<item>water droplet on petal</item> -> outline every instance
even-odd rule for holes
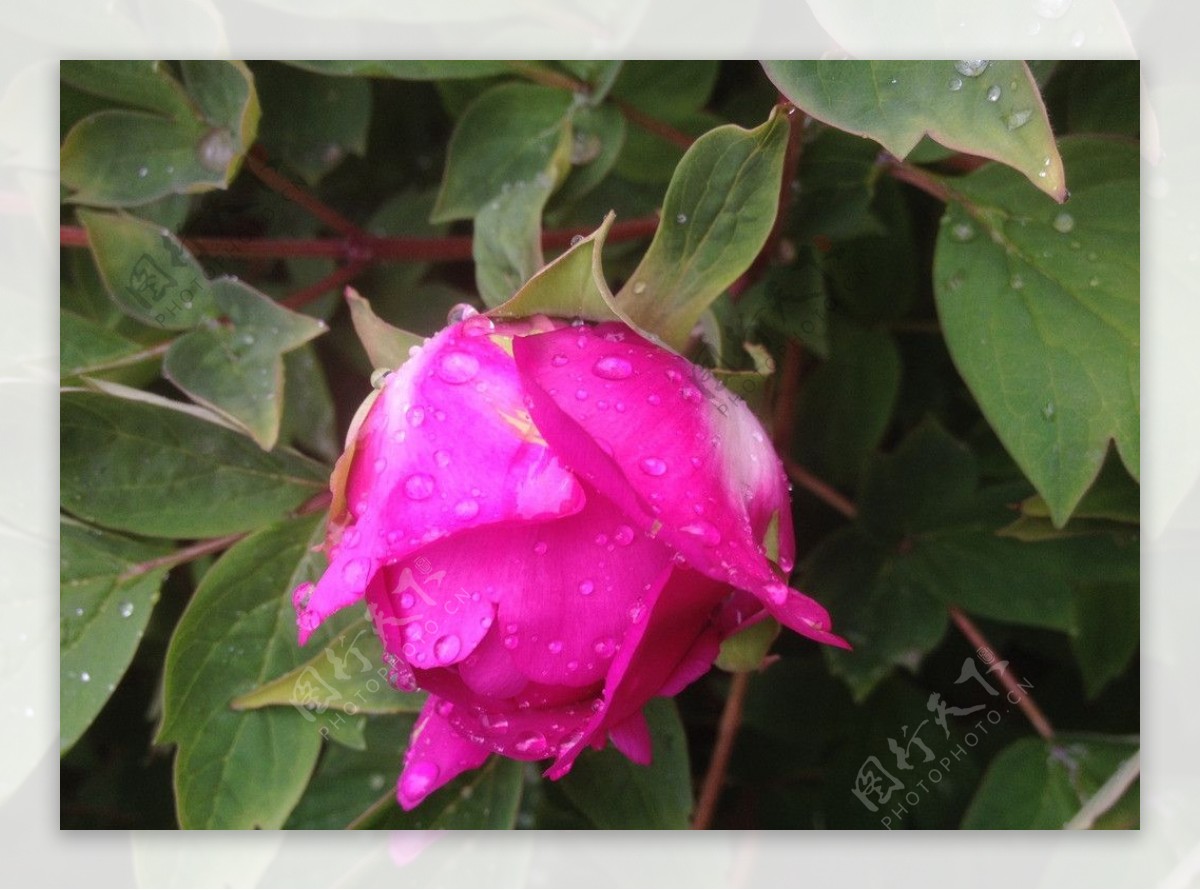
[[[422,473],[416,473],[405,479],[404,488],[406,496],[413,500],[426,500],[434,493],[436,486],[434,479],[429,475]]]
[[[563,643],[558,640],[552,640],[547,644],[547,648],[550,653],[556,655],[561,653],[563,648]]]
[[[387,465],[387,461],[385,458],[381,457],[374,462],[373,467],[376,474],[382,474],[386,469]]]
[[[554,355],[551,360],[552,365],[560,367],[568,363],[569,359],[566,355],[560,353]]]
[[[769,599],[776,605],[782,605],[788,600],[789,588],[785,585],[778,582],[774,582],[766,586],[765,591]]]
[[[1057,215],[1053,221],[1053,228],[1060,233],[1065,234],[1071,232],[1075,226],[1075,221],[1072,215],[1066,212],[1062,212]]]
[[[461,519],[469,519],[475,517],[479,512],[479,506],[477,502],[470,499],[461,501],[455,505],[454,510],[455,515]]]
[[[504,636],[502,643],[505,647],[510,650],[516,649],[519,643],[517,636],[512,634]]]
[[[437,765],[429,761],[418,761],[405,770],[401,782],[401,790],[405,797],[411,800],[420,800],[427,796],[434,786],[439,776],[440,771]]]
[[[619,356],[610,355],[598,359],[593,366],[593,373],[602,378],[610,380],[621,380],[629,378],[633,372],[632,364],[627,360]]]
[[[1002,91],[999,85],[991,85],[987,91],[986,96],[987,101],[995,103],[1000,99]]]
[[[645,617],[646,611],[646,606],[641,600],[637,600],[629,610],[629,619],[633,624],[637,624]]]
[[[434,654],[440,663],[445,664],[452,662],[459,653],[461,649],[461,644],[458,636],[452,634],[443,637],[437,640],[434,646]]]
[[[489,317],[481,314],[476,314],[467,318],[464,322],[461,329],[464,335],[470,337],[477,337],[484,336],[491,333],[495,330],[495,324]]]
[[[634,284],[633,291],[634,295],[640,295],[644,293],[647,287],[646,283],[643,281],[639,281]]]
[[[579,585],[578,589],[580,594],[584,596],[587,596],[592,594],[594,590],[594,583],[589,580],[584,580]]]
[[[659,406],[661,403],[661,398],[657,393],[652,393],[647,396],[647,402],[654,406]]]
[[[969,77],[977,77],[985,71],[990,63],[988,60],[961,60],[955,62],[955,69],[964,76]]]
[[[631,544],[635,536],[634,530],[629,525],[622,525],[618,527],[613,536],[613,541],[619,545],[624,546]]]
[[[645,474],[655,477],[663,476],[667,471],[667,464],[662,460],[656,457],[645,457],[639,463],[640,468]]]
[[[480,723],[484,730],[493,735],[503,735],[509,728],[509,720],[502,714],[492,714],[485,712],[479,716]]]
[[[609,658],[616,652],[616,643],[614,639],[610,637],[604,637],[595,641],[593,648],[596,654],[602,658]]]
[[[536,555],[544,555],[547,551],[548,548],[546,542],[542,541],[535,543],[533,550]]]
[[[698,520],[682,527],[681,531],[699,540],[704,546],[712,547],[721,543],[722,537],[720,531],[711,523],[705,520]]]
[[[445,382],[454,385],[462,384],[474,378],[479,370],[479,361],[473,356],[463,352],[451,351],[444,355],[439,362],[436,373],[439,378]]]
[[[439,467],[444,468],[448,466],[451,462],[451,458],[448,452],[444,450],[438,450],[434,452],[434,458],[435,462]]]
[[[533,731],[521,734],[514,744],[514,749],[521,754],[536,758],[546,753],[548,745],[545,737],[541,732]]]
[[[467,303],[457,303],[449,311],[447,317],[447,324],[452,325],[457,324],[480,314],[474,306]]]
[[[370,569],[370,561],[365,558],[356,558],[347,563],[342,570],[343,579],[346,585],[352,588],[360,588],[365,583],[366,577]]]
[[[575,398],[580,401],[584,401],[588,398],[589,394],[587,390],[581,388],[576,390],[575,394]]]
[[[424,409],[418,406],[414,406],[406,412],[406,418],[411,427],[418,427],[425,421],[425,413]]]
[[[454,710],[454,706],[453,702],[445,700],[441,700],[436,707],[436,710],[439,715],[443,717],[448,717]]]

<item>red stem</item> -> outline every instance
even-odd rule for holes
[[[330,228],[346,237],[362,240],[369,238],[368,234],[351,221],[311,192],[294,183],[270,167],[265,162],[266,153],[261,145],[256,145],[245,157],[245,165],[261,182],[288,200],[303,208]]]

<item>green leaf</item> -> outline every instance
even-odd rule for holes
[[[797,428],[802,431],[795,444],[801,462],[823,479],[835,485],[856,489],[866,461],[883,439],[895,406],[900,384],[901,362],[893,337],[882,330],[864,328],[835,314],[830,321],[830,356],[806,381],[797,411]]]
[[[1140,486],[1133,481],[1116,460],[1109,459],[1105,463],[1095,481],[1080,501],[1072,515],[1073,520],[1091,519],[1096,520],[1106,520],[1118,523],[1138,524],[1140,517]],[[1022,502],[1021,511],[1024,516],[1039,518],[1049,518],[1051,514],[1049,507],[1041,496],[1036,495]]]
[[[732,672],[752,671],[760,668],[770,648],[780,633],[780,625],[773,619],[767,618],[723,640],[721,644],[718,656],[714,663],[721,670]]]
[[[409,358],[409,349],[418,348],[424,343],[422,337],[389,325],[374,314],[369,301],[349,287],[346,297],[355,331],[373,367],[394,370],[404,364]]]
[[[881,233],[881,226],[870,210],[880,169],[877,163],[878,150],[875,144],[834,128],[816,128],[815,135],[805,141],[795,186],[797,191],[791,215],[794,223],[789,233],[797,239],[827,238],[837,240]]]
[[[524,318],[538,314],[600,322],[626,319],[614,306],[612,295],[604,278],[600,255],[604,240],[613,220],[610,214],[597,231],[579,241],[533,276],[513,297],[490,313],[498,317]]]
[[[648,767],[635,764],[611,746],[603,751],[585,751],[558,785],[568,798],[598,829],[682,829],[688,827],[693,803],[685,732],[673,699],[656,698],[647,703],[645,710],[653,744],[653,761]]]
[[[459,120],[449,143],[446,167],[440,192],[431,218],[435,223],[474,217],[486,204],[500,195],[505,186],[512,187],[521,182],[558,181],[569,166],[573,96],[563,90],[523,83],[508,83],[493,88],[474,101]]]
[[[354,828],[426,830],[442,829],[489,830],[510,829],[514,827],[522,793],[524,764],[494,755],[479,769],[465,773],[431,795],[412,811],[404,812],[397,803],[394,788],[387,791],[371,810],[350,826]]]
[[[259,138],[272,157],[280,158],[312,185],[341,163],[347,154],[366,155],[367,133],[371,115],[371,88],[367,80],[359,78],[333,78],[270,63],[255,67],[255,81],[264,109]]]
[[[1062,141],[1063,156],[1073,179],[1070,209],[1065,211],[1036,193],[1010,171],[993,164],[952,183],[952,195],[938,239],[934,264],[934,284],[940,320],[952,358],[993,429],[1049,506],[1054,523],[1061,528],[1097,475],[1111,438],[1128,470],[1137,479],[1140,451],[1138,226],[1138,159],[1136,146],[1105,139],[1071,138]]]
[[[69,377],[123,365],[138,359],[145,351],[144,347],[97,323],[65,309],[60,314],[60,373],[62,377]]]
[[[963,829],[1061,829],[1092,797],[1121,764],[1138,751],[1137,740],[1080,734],[1071,734],[1049,741],[1033,738],[1021,739],[1004,750],[992,761],[962,822]]]
[[[639,326],[660,336],[669,345],[679,350],[688,342],[692,329],[710,303],[750,265],[765,242],[775,220],[783,158],[788,136],[787,118],[774,111],[767,122],[751,131],[730,124],[709,132],[694,143],[677,168],[664,200],[662,220],[646,255],[616,297],[617,303]]]
[[[304,794],[284,825],[288,829],[343,829],[383,797],[394,794],[395,785],[415,718],[411,714],[391,717],[376,717],[367,721],[364,735],[365,749],[354,750],[341,746],[327,746]]]
[[[588,98],[593,105],[598,105],[612,88],[625,63],[620,60],[565,60],[558,62],[568,71],[589,85]]]
[[[259,108],[251,74],[242,62],[194,61],[182,63],[186,92],[160,63],[91,61],[64,64],[64,77],[81,89],[137,106],[144,110],[106,109],[83,118],[68,132],[61,149],[61,179],[74,202],[110,207],[143,205],[171,194],[186,194],[228,187],[257,131]]]
[[[559,207],[569,206],[596,187],[611,171],[620,154],[626,138],[625,119],[616,108],[609,104],[596,107],[583,107],[576,110],[572,119],[572,140],[570,154],[571,169],[558,192],[554,204]]]
[[[1071,645],[1082,674],[1086,693],[1089,699],[1094,699],[1108,683],[1125,672],[1138,648],[1140,633],[1140,594],[1135,553],[1130,577],[1096,579],[1075,585],[1072,616]]]
[[[147,625],[168,568],[144,569],[138,565],[170,552],[166,544],[135,541],[64,519],[60,525],[61,575],[60,632],[60,750],[64,752],[71,748],[104,706],[132,660]]]
[[[899,158],[904,158],[926,134],[949,148],[997,160],[1018,170],[1043,191],[1062,202],[1067,196],[1063,167],[1037,85],[1025,63],[1017,61],[774,61],[762,62],[767,74],[785,96],[807,113],[839,129],[874,139]]]
[[[528,182],[518,182],[480,209],[476,217],[472,247],[475,264],[476,284],[483,302],[491,308],[506,303],[544,264],[541,242],[542,211],[554,185],[547,177]]]
[[[811,250],[801,251],[796,264],[771,266],[761,280],[744,292],[737,305],[749,336],[764,339],[777,335],[796,340],[808,347],[820,358],[829,358],[828,312],[830,301],[824,278]]]
[[[612,88],[612,96],[660,119],[670,119],[685,113],[696,111],[706,104],[713,90],[719,70],[719,62],[710,60],[631,60],[624,64]]]
[[[296,644],[295,618],[290,593],[298,584],[316,580],[325,558],[311,551],[324,534],[318,517],[308,517],[268,527],[234,546],[208,571],[175,630],[166,656],[162,724],[156,742],[178,745],[174,768],[177,812],[181,828],[279,828],[299,799],[317,759],[321,738],[309,714],[290,708],[236,713],[228,705],[233,698],[300,663],[304,654]]]
[[[284,389],[284,405],[279,442],[294,445],[331,463],[341,454],[342,446],[337,434],[335,410],[331,393],[323,370],[312,345],[308,344],[284,355],[284,370],[286,383]]]
[[[386,665],[382,646],[369,620],[364,618],[349,625],[302,665],[239,696],[230,705],[237,710],[250,710],[276,705],[284,705],[316,712],[318,723],[329,723],[331,718],[323,716],[330,710],[352,715],[369,714],[417,713],[426,699],[425,693],[408,693],[397,690],[388,681],[389,669]]]
[[[104,284],[113,300],[129,315],[148,324],[167,329],[187,329],[206,319],[215,318],[219,311],[204,272],[181,243],[169,230],[123,214],[111,214],[80,210],[77,214],[87,231],[91,249]]]
[[[235,279],[219,279],[211,284],[212,297],[225,321],[204,325],[175,340],[164,358],[163,375],[200,404],[205,405],[250,434],[265,451],[273,448],[278,436],[283,410],[284,364],[281,356],[327,330],[323,322],[289,310]]]
[[[60,487],[64,509],[87,521],[152,537],[203,538],[244,531],[274,520],[319,492],[326,484],[327,471],[321,466],[288,452],[265,453],[245,436],[182,412],[94,393],[72,392],[63,394],[60,411]]]
[[[503,60],[429,60],[425,61],[407,60],[337,60],[333,61],[291,61],[287,64],[325,75],[381,77],[413,80],[473,79],[511,72],[511,63]]]

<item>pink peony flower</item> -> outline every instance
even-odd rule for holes
[[[476,314],[441,331],[392,374],[359,411],[331,481],[334,497],[326,548],[331,562],[319,582],[294,592],[302,645],[328,615],[365,598],[399,686],[431,693],[414,730],[398,785],[399,802],[408,810],[461,772],[479,767],[491,752],[519,760],[553,759],[546,775],[561,778],[586,746],[602,748],[608,740],[637,764],[651,761],[651,740],[641,708],[652,696],[675,694],[709,670],[723,637],[767,614],[811,639],[844,647],[822,606],[785,584],[795,556],[787,486],[780,463],[753,413],[705,372],[619,323],[574,326],[541,317],[501,324]],[[767,536],[777,536],[778,563],[767,557]]]

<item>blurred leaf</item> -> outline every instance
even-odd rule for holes
[[[234,699],[230,705],[236,710],[250,710],[276,705],[285,705],[315,712],[314,720],[322,726],[332,721],[324,715],[331,710],[351,715],[360,714],[418,713],[425,702],[426,694],[401,692],[390,685],[382,645],[369,620],[363,618],[349,625],[308,660],[282,676],[276,677]]]
[[[329,77],[280,65],[267,63],[255,67],[255,82],[264,108],[259,137],[270,155],[282,159],[311,185],[315,185],[326,174],[339,165],[348,153],[363,156],[366,151],[367,133],[371,115],[371,89],[368,80],[354,77]]]
[[[177,238],[166,229],[125,214],[111,214],[80,210],[77,214],[87,231],[91,249],[104,284],[113,300],[129,315],[148,324],[167,329],[186,329],[206,319],[215,318],[219,311],[203,270]]]
[[[946,147],[1000,161],[1022,172],[1033,184],[1061,202],[1067,196],[1063,167],[1038,88],[1026,64],[1018,61],[769,61],[762,63],[769,77],[788,98],[807,113],[842,130],[874,139],[899,158],[904,158],[927,133]]]
[[[1131,60],[1089,60],[1085,62],[1066,63],[1065,89],[1067,94],[1067,128],[1072,133],[1116,134],[1137,138],[1140,132],[1141,90],[1140,64]]]
[[[704,106],[713,90],[719,68],[719,62],[708,60],[632,60],[625,62],[612,88],[612,97],[627,103],[653,117],[670,120],[683,113],[696,111]]]
[[[644,258],[616,297],[617,303],[634,321],[678,350],[686,344],[692,329],[709,304],[751,264],[771,231],[778,205],[779,185],[788,134],[787,118],[773,111],[768,121],[750,132],[731,124],[709,132],[693,144],[675,172],[665,198],[661,223]]]
[[[464,774],[432,794],[414,810],[405,813],[397,804],[394,789],[387,792],[376,804],[376,808],[365,813],[351,828],[430,830],[438,829],[491,830],[510,829],[514,827],[522,793],[524,763],[493,755],[482,767]]]
[[[559,63],[572,74],[589,85],[588,100],[595,105],[602,101],[612,87],[625,63],[620,60],[567,60]]]
[[[1089,519],[1104,520],[1120,523],[1137,524],[1140,520],[1140,487],[1127,474],[1118,461],[1110,457],[1105,462],[1097,478],[1080,501],[1072,515],[1073,520]],[[1020,507],[1024,516],[1038,518],[1048,518],[1052,515],[1044,499],[1038,494],[1025,500]]]
[[[63,394],[60,412],[60,484],[63,507],[80,518],[103,525],[153,537],[204,538],[247,530],[278,518],[326,487],[327,469],[286,451],[265,453],[247,437],[183,412],[92,393],[71,392]]]
[[[870,211],[880,169],[877,164],[878,148],[875,143],[830,127],[820,127],[804,144],[794,186],[797,190],[792,210],[793,226],[790,233],[797,239],[827,238],[836,240],[881,233],[881,226]]]
[[[323,370],[312,345],[305,345],[284,355],[284,370],[286,382],[284,389],[284,408],[279,441],[285,444],[294,444],[308,452],[333,463],[341,452],[341,443],[337,434],[335,410],[331,393]]]
[[[795,447],[802,463],[826,481],[855,491],[867,459],[882,441],[895,406],[900,383],[901,365],[893,337],[884,331],[865,328],[835,315],[830,319],[829,358],[813,371],[805,383],[797,410],[797,428],[803,431],[796,439]]]
[[[234,697],[301,662],[304,654],[296,644],[296,627],[290,593],[299,583],[317,580],[325,559],[311,550],[324,536],[319,517],[305,517],[266,528],[234,546],[207,572],[175,631],[166,656],[162,723],[156,742],[176,744],[175,775],[178,816],[181,828],[280,828],[301,796],[317,759],[321,737],[305,713],[288,707],[237,713],[228,706]]]
[[[431,218],[435,223],[474,217],[486,204],[499,196],[506,185],[549,179],[551,183],[557,182],[566,171],[570,156],[572,96],[565,91],[531,84],[511,83],[495,87],[479,97],[460,118],[449,143],[446,167],[441,189]]]
[[[503,60],[490,61],[476,60],[402,60],[339,60],[335,61],[289,61],[288,64],[321,74],[357,77],[383,77],[414,80],[469,79],[510,72],[512,64]]]
[[[733,672],[758,670],[780,631],[780,625],[773,619],[767,618],[723,640],[715,665],[722,670]]]
[[[803,250],[797,262],[790,265],[771,265],[763,278],[744,293],[737,304],[751,337],[768,338],[772,333],[798,341],[822,358],[829,358],[828,312],[830,301],[823,276],[810,250]]]
[[[423,342],[422,337],[389,325],[376,315],[367,300],[351,288],[347,290],[346,299],[350,309],[353,325],[360,342],[374,367],[394,370],[408,361],[410,349],[419,348]]]
[[[376,717],[367,721],[364,735],[365,749],[354,750],[341,746],[327,746],[302,798],[290,815],[284,827],[290,829],[343,829],[386,794],[393,792],[414,720],[413,715],[399,715],[394,717]]]
[[[275,447],[283,412],[284,366],[282,356],[327,330],[323,322],[287,309],[239,281],[225,278],[212,282],[210,290],[224,322],[201,326],[172,342],[163,362],[163,375],[200,404],[205,405],[250,434],[265,451]]]
[[[163,63],[116,61],[65,61],[61,76],[74,87],[145,110],[103,109],[80,120],[64,138],[61,153],[61,180],[75,202],[107,207],[138,206],[173,193],[190,193],[228,187],[257,131],[259,108],[252,77],[243,62],[195,61],[183,62],[184,87],[174,80]]]
[[[625,141],[614,166],[614,172],[632,183],[657,186],[668,183],[688,147],[658,131],[658,127],[650,128],[633,119],[626,129]],[[706,111],[677,112],[668,118],[654,120],[693,140],[712,130],[728,123],[716,115]]]
[[[60,376],[67,377],[89,373],[123,364],[144,353],[144,347],[97,323],[64,309],[60,317]]]
[[[653,761],[648,767],[635,764],[611,746],[602,751],[585,750],[568,774],[559,781],[559,787],[577,808],[599,829],[683,829],[688,827],[693,803],[685,732],[673,699],[653,698],[644,706],[653,744]]]
[[[625,118],[611,104],[595,107],[583,107],[576,110],[572,119],[571,169],[558,192],[554,203],[558,206],[570,205],[597,186],[610,172],[619,157],[626,138]]]
[[[1138,164],[1136,147],[1111,140],[1072,138],[1062,140],[1062,151],[1073,180],[1070,211],[1062,209],[1031,190],[1009,170],[993,164],[952,183],[953,196],[939,233],[934,265],[934,283],[940,320],[954,361],[993,429],[1049,506],[1055,525],[1063,526],[1098,473],[1111,438],[1128,470],[1137,479],[1140,447],[1138,240]]]
[[[372,215],[365,227],[372,235],[384,236],[438,237],[447,233],[448,225],[435,225],[428,222],[436,197],[436,189],[416,191],[410,189],[389,197]],[[368,291],[380,294],[395,293],[406,302],[412,299],[408,291],[416,285],[430,268],[430,262],[410,262],[382,264],[369,271],[367,280],[379,285]]]
[[[1062,829],[1122,763],[1138,751],[1137,740],[1079,734],[1071,734],[1049,741],[1033,738],[1022,739],[1007,748],[992,761],[963,821],[963,829]],[[1136,794],[1136,784],[1129,794]]]
[[[545,264],[541,245],[542,225],[542,210],[554,186],[550,178],[537,178],[527,182],[518,182],[506,188],[476,214],[472,246],[477,287],[481,298],[488,307],[496,307],[507,301]]]
[[[1089,699],[1094,699],[1107,684],[1124,673],[1137,650],[1140,636],[1140,596],[1136,555],[1130,576],[1123,579],[1111,578],[1092,580],[1074,586],[1071,645],[1082,674],[1086,693]]]
[[[60,526],[61,576],[60,627],[60,750],[64,752],[72,747],[102,709],[129,666],[148,623],[168,568],[141,570],[134,567],[171,551],[167,544],[139,542],[63,519]]]

